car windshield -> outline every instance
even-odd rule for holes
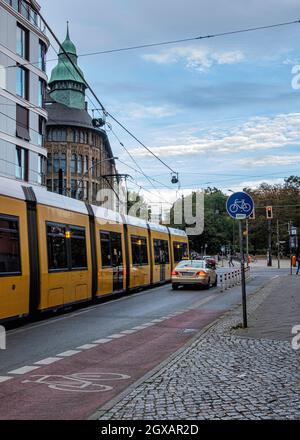
[[[187,267],[204,268],[205,268],[205,263],[204,261],[194,260],[187,260],[179,263],[177,267],[178,269]]]

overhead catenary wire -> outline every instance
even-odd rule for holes
[[[189,42],[196,41],[200,41],[206,39],[218,38],[220,37],[252,32],[263,30],[271,29],[300,23],[299,19],[291,21],[259,26],[245,28],[229,31],[197,36],[178,39],[163,41],[159,42],[138,44],[136,45],[113,49],[110,49],[79,54],[78,57],[87,57],[99,55],[115,53],[136,50],[155,47],[179,44]],[[2,68],[6,69],[11,68],[15,68],[17,65],[11,65],[7,66],[1,66],[0,69]],[[36,62],[29,62],[22,66],[39,64],[40,60]],[[39,14],[49,30],[48,24],[45,22],[40,13]],[[47,61],[57,61],[57,58],[54,58]]]
[[[141,167],[125,145],[124,144],[119,138],[112,128],[113,127],[109,124],[107,124],[108,127],[111,132],[115,137],[121,146],[125,151],[134,163],[139,169],[141,173],[148,181],[152,186],[154,189],[158,189],[153,185],[153,182],[156,182],[165,187],[168,189],[172,190],[174,189],[157,180],[149,176],[143,171],[142,167]],[[126,166],[128,166],[127,163]]]

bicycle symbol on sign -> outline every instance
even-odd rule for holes
[[[76,373],[69,375],[35,375],[30,377],[34,380],[26,380],[21,383],[29,383],[44,384],[48,386],[48,388],[55,390],[73,392],[93,393],[100,392],[106,392],[112,390],[112,386],[103,384],[104,381],[108,382],[126,380],[130,379],[130,376],[124,374],[112,373]]]
[[[245,212],[243,213],[248,213],[251,211],[251,207],[249,203],[246,203],[244,199],[240,200],[236,199],[235,201],[229,208],[232,213],[235,214],[240,211]]]

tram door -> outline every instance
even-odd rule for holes
[[[122,242],[122,238],[120,233],[111,232],[111,250],[112,256],[113,278],[113,292],[123,291],[123,282],[124,274],[123,265]]]
[[[166,280],[166,265],[163,263],[161,263],[160,268],[160,281],[163,282]]]
[[[168,263],[169,265],[169,254],[168,241],[160,239],[154,239],[154,252],[156,271],[156,282],[165,282],[166,280],[166,269]]]

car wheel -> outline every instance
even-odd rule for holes
[[[205,287],[205,289],[209,290],[211,286],[211,283],[209,278],[208,283]]]
[[[172,286],[173,291],[174,290],[178,290],[179,286],[174,284]]]

